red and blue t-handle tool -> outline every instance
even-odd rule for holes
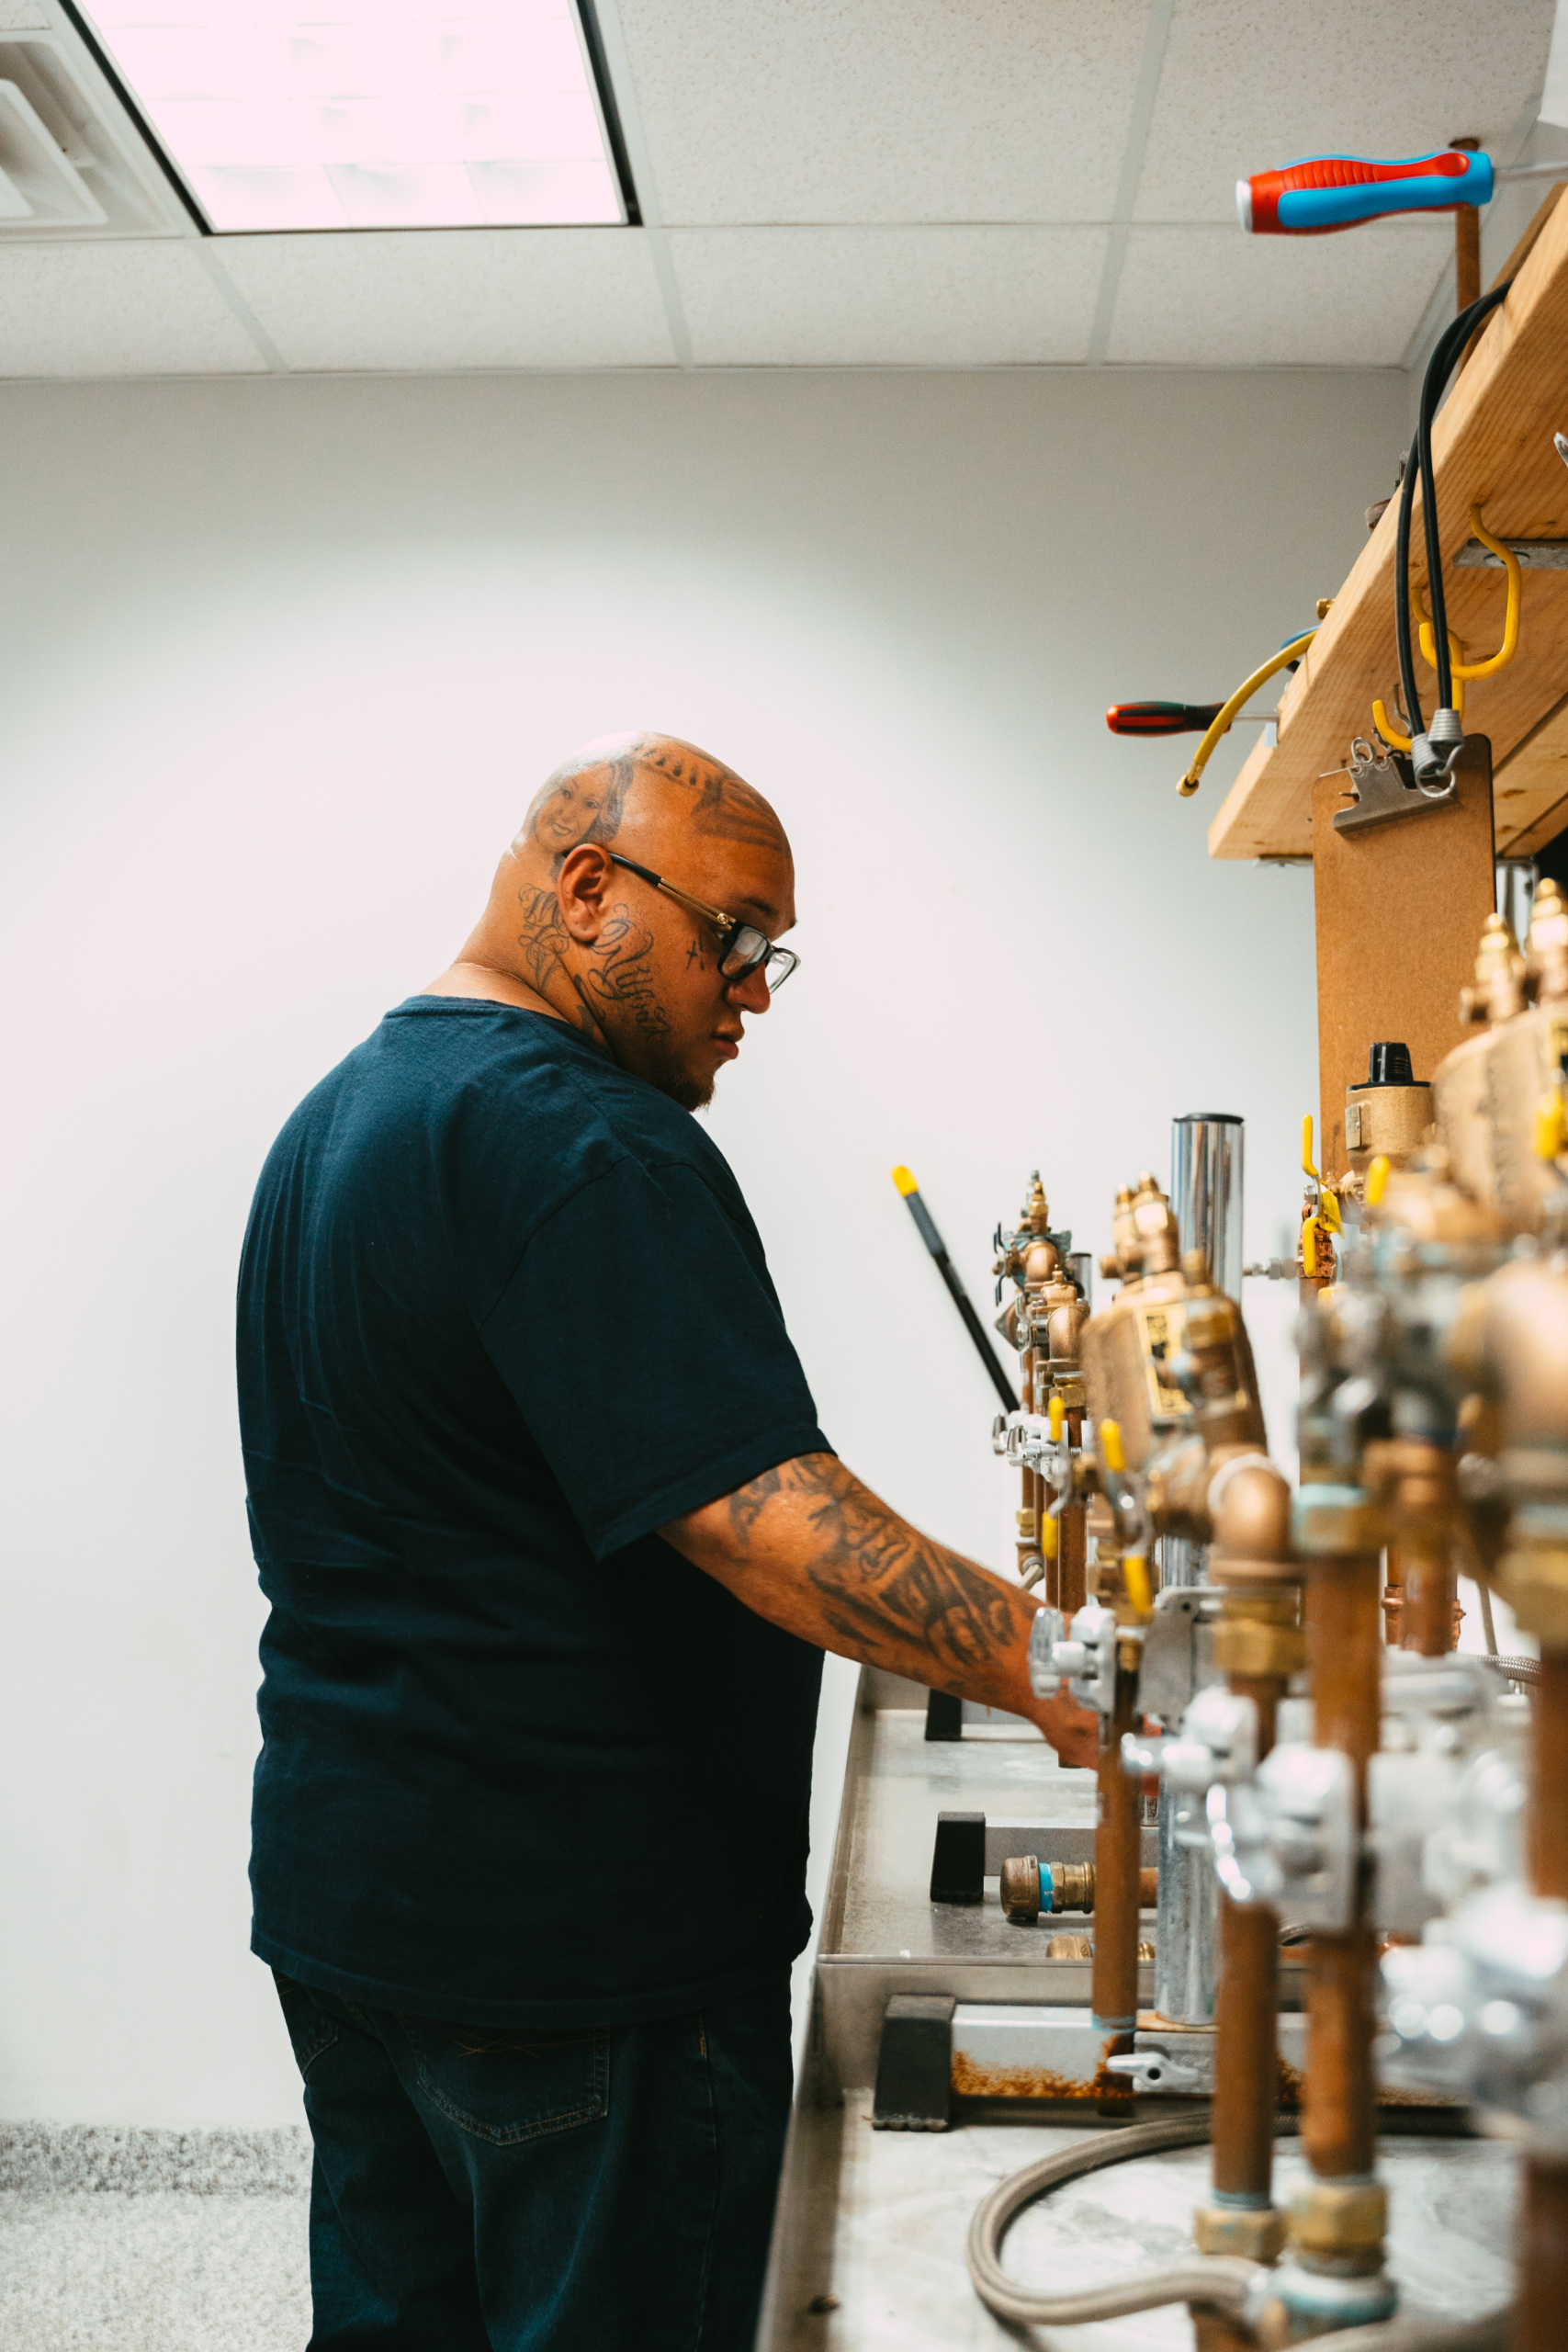
[[[1487,205],[1500,181],[1533,177],[1568,178],[1568,161],[1499,167],[1486,154],[1451,147],[1421,156],[1393,161],[1336,155],[1307,158],[1236,181],[1236,203],[1241,227],[1252,234],[1308,235],[1328,233],[1390,214]]]

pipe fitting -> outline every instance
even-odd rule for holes
[[[1204,2255],[1235,2256],[1265,2264],[1274,2264],[1283,2249],[1286,2238],[1286,2216],[1269,2202],[1254,2207],[1212,2204],[1195,2209],[1192,2231],[1196,2246]]]
[[[1375,2180],[1338,2181],[1317,2179],[1292,2202],[1290,2216],[1290,2236],[1293,2249],[1302,2254],[1339,2256],[1380,2252],[1387,2231],[1387,2193]]]
[[[1383,2272],[1342,2276],[1323,2273],[1295,2263],[1286,2263],[1269,2277],[1269,2298],[1260,2316],[1258,2330],[1260,2342],[1284,2345],[1344,2329],[1366,2327],[1392,2317],[1397,2307],[1397,2288]]]
[[[1250,1617],[1235,1618],[1224,1614],[1213,1633],[1213,1658],[1216,1668],[1228,1676],[1249,1679],[1276,1676],[1283,1680],[1303,1669],[1306,1662],[1305,1633],[1292,1623],[1259,1622]]]
[[[1213,1524],[1215,1550],[1223,1555],[1278,1561],[1289,1555],[1292,1504],[1290,1484],[1269,1460],[1251,1454],[1233,1457],[1218,1465],[1211,1481],[1208,1500]]]
[[[1522,1627],[1536,1636],[1545,1649],[1568,1648],[1568,1532],[1531,1538],[1528,1508],[1515,1518],[1515,1539],[1498,1563],[1494,1581]]]
[[[1361,1487],[1325,1483],[1302,1486],[1295,1496],[1292,1512],[1292,1535],[1295,1550],[1309,1557],[1376,1554],[1382,1548],[1383,1537],[1381,1517],[1372,1497]]]

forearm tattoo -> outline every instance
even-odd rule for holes
[[[781,1501],[805,1502],[816,1542],[807,1570],[828,1626],[855,1654],[928,1675],[932,1662],[965,1679],[1017,1649],[1020,1634],[1007,1586],[915,1530],[887,1509],[834,1456],[821,1454],[798,1457],[769,1471],[727,1498],[731,1552],[744,1562],[759,1549],[770,1507]]]

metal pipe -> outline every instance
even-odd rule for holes
[[[1091,1985],[1092,2012],[1097,2031],[1106,2038],[1104,2056],[1133,2050],[1136,2022],[1143,1786],[1122,1769],[1122,1738],[1138,1726],[1137,1675],[1118,1660],[1113,1713],[1101,1719],[1098,1775],[1099,1814],[1095,1839],[1095,1926]],[[1100,2112],[1126,2113],[1132,2106],[1132,2086],[1108,2083],[1100,2097]],[[1100,1600],[1108,1598],[1102,1580]]]
[[[1080,1498],[1068,1502],[1058,1519],[1058,1547],[1055,1564],[1059,1599],[1056,1604],[1068,1621],[1085,1604],[1087,1587],[1087,1504]],[[1082,1446],[1084,1417],[1082,1410],[1068,1408],[1066,1425],[1070,1443],[1075,1452]]]
[[[1207,2253],[1233,2253],[1272,2262],[1283,2245],[1284,2220],[1272,2202],[1272,2156],[1278,2087],[1278,1919],[1268,1906],[1238,1907],[1224,1896],[1219,1923],[1221,1962],[1216,2013],[1213,2187],[1210,2202],[1196,2216],[1196,2242]],[[1232,1473],[1219,1507],[1209,1573],[1224,1592],[1213,1655],[1236,1697],[1249,1700],[1256,1711],[1258,1760],[1275,1745],[1280,1700],[1305,1657],[1300,1625],[1301,1566],[1290,1557],[1290,1493],[1281,1475],[1258,1464]],[[1226,2352],[1240,2338],[1194,2314],[1202,2352]]]
[[[1278,2093],[1278,1920],[1267,1906],[1242,1908],[1223,1897],[1219,1923],[1221,1969],[1216,2007],[1216,2071],[1213,2116],[1213,2186],[1221,2207],[1271,2212],[1274,2115]],[[1283,1677],[1231,1675],[1230,1687],[1236,1694],[1252,1698],[1258,1709],[1259,1761],[1272,1748]],[[1277,2252],[1283,2231],[1276,2222],[1271,2250]]]
[[[1155,2008],[1160,2018],[1182,2024],[1209,2025],[1214,2018],[1218,1978],[1218,1883],[1209,1853],[1177,1842],[1176,1825],[1182,1800],[1162,1784],[1158,1804],[1159,1857],[1155,1946]]]
[[[1370,2178],[1374,2164],[1376,2119],[1372,2046],[1376,2024],[1377,1963],[1373,1924],[1363,1915],[1343,1934],[1314,1934],[1308,1948],[1308,2045],[1302,2137],[1304,2150],[1319,2182]],[[1351,1759],[1359,1819],[1364,1829],[1366,1769],[1381,1736],[1380,1554],[1318,1555],[1308,1564],[1307,1631],[1317,1747],[1338,1749]],[[1358,1888],[1359,1912],[1366,1903],[1365,1883]]]
[[[1172,1121],[1170,1202],[1176,1216],[1182,1254],[1201,1250],[1208,1261],[1213,1284],[1227,1296],[1239,1302],[1242,1289],[1244,1122],[1235,1114],[1212,1113],[1183,1115]]]

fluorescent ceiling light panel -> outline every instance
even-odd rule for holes
[[[136,101],[218,232],[362,228],[620,223],[626,217],[572,0],[94,0],[89,18]]]

